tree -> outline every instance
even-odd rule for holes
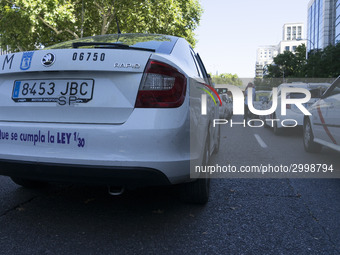
[[[330,45],[323,49],[324,50],[319,49],[313,50],[308,53],[308,57],[306,60],[306,50],[305,45],[301,45],[296,48],[295,54],[289,52],[285,52],[281,54],[274,58],[274,63],[268,67],[268,74],[265,78],[283,78],[292,80],[292,78],[308,78],[333,78],[339,76],[340,72],[340,45],[339,43],[335,45]]]
[[[274,87],[278,87],[283,81],[283,80],[284,79],[280,78],[267,77],[262,79],[260,78],[255,78],[254,83],[256,87],[256,90],[270,90]]]
[[[58,42],[79,37],[77,33],[77,29],[79,25],[76,21],[76,18],[74,6],[71,2],[62,0],[12,0],[0,0],[0,16],[2,17],[0,23],[1,45],[3,47],[7,45],[11,48],[11,51],[17,51],[30,50],[38,48],[42,45],[47,45]]]
[[[336,77],[340,75],[340,65],[339,61],[340,57],[340,43],[334,45],[328,45],[325,49],[321,50],[316,50],[309,52],[306,67],[305,65],[306,75],[309,77],[328,78],[332,78]]]
[[[306,62],[305,58],[306,54],[306,48],[304,44],[297,46],[295,53],[293,53],[289,51],[285,51],[284,53],[277,55],[274,59],[274,64],[268,66],[268,74],[266,77],[274,78],[278,78],[283,77],[281,78],[298,77],[304,77],[304,66]]]
[[[241,78],[240,80],[237,74],[223,73],[219,75],[211,75],[212,80],[214,84],[226,84],[240,86],[243,84]]]
[[[296,68],[294,71],[294,76],[297,77],[305,77],[305,73],[306,57],[306,48],[305,44],[300,44],[302,45],[297,46],[295,53]]]
[[[0,0],[0,27],[1,43],[2,47],[9,45],[12,51],[32,50],[38,48],[42,45],[47,46],[60,42],[77,38],[102,34],[117,33],[116,17],[122,33],[155,33],[175,35],[186,38],[194,47],[196,41],[194,37],[194,31],[198,26],[202,12],[202,10],[198,0],[165,0],[161,1],[151,0],[137,0],[133,1],[117,0],[21,0]]]
[[[268,74],[262,79],[256,79],[255,82],[256,88],[265,89],[271,89],[272,87],[276,87],[283,82],[292,82],[296,81],[303,82],[332,82],[334,78],[340,76],[340,62],[338,61],[340,58],[340,44],[338,44],[329,46],[322,50],[313,50],[308,53],[308,57],[306,60],[306,49],[305,45],[297,46],[295,54],[292,54],[287,52],[280,54],[274,59],[274,63],[268,67]]]

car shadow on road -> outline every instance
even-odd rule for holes
[[[303,131],[302,127],[291,127],[287,128],[284,128],[282,134],[282,135],[294,137],[298,137],[302,136],[303,132]]]
[[[179,199],[178,186],[168,187],[156,187],[140,188],[126,191],[121,195],[115,196],[109,195],[107,186],[82,185],[76,184],[72,185],[51,183],[47,187],[33,191],[35,195],[34,203],[24,205],[30,207],[30,210],[37,211],[46,210],[50,207],[50,211],[44,211],[48,214],[57,212],[61,214],[75,212],[80,216],[87,217],[91,217],[99,213],[108,217],[113,214],[116,216],[120,214],[126,214],[138,216],[145,215],[143,216],[179,214],[192,210],[195,214],[199,214],[201,210],[204,210],[205,206],[194,205],[186,204]],[[24,188],[19,188],[18,193],[26,192],[33,192]],[[68,208],[66,212],[64,208]]]

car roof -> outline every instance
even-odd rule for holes
[[[270,90],[259,90],[254,92],[258,93],[269,93],[272,91]]]
[[[157,34],[127,33],[129,34],[112,34],[92,36],[64,42],[45,48],[46,49],[65,49],[72,48],[72,44],[77,42],[92,43],[90,42],[99,43],[116,43],[123,44],[135,47],[153,50],[158,53],[169,54],[171,53],[179,37],[167,35]],[[88,48],[92,48],[95,46],[91,45],[92,46],[85,46]]]
[[[325,88],[329,87],[331,85],[328,83],[308,83],[298,82],[295,82],[291,83],[284,83],[280,85],[279,84],[279,88],[286,87],[306,88],[307,89],[315,89],[324,87]]]

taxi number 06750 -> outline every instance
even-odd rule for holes
[[[82,52],[78,53],[79,52],[74,52],[72,56],[72,60],[75,61],[77,60],[82,61],[90,61],[88,60],[96,61],[101,60],[99,61],[104,61],[105,59],[105,53],[101,53],[100,56],[96,51],[95,53],[91,52],[85,52],[87,53]]]

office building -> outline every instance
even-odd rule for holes
[[[335,4],[335,10],[336,8],[335,15],[336,15],[335,18],[335,44],[340,42],[340,0],[337,0]]]
[[[305,34],[304,25],[303,23],[288,23],[283,25],[283,32],[282,41],[280,41],[278,45],[274,45],[262,46],[258,47],[257,52],[256,62],[255,75],[257,78],[261,78],[265,75],[267,70],[267,66],[272,64],[275,58],[278,54],[282,54],[285,51],[290,51],[294,53],[297,47],[302,44],[306,44],[306,40],[303,39]]]
[[[307,36],[307,51],[315,49],[323,49],[329,45],[333,45],[340,40],[339,35],[340,31],[339,24],[340,20],[339,15],[339,8],[340,0],[311,0],[308,5]]]
[[[283,25],[283,35],[282,40],[279,44],[279,53],[281,54],[285,52],[283,51],[288,51],[295,52],[297,47],[298,46],[302,44],[306,44],[306,40],[303,39],[305,34],[304,28],[304,24],[302,23],[288,23]]]
[[[257,49],[256,66],[256,77],[260,77],[259,78],[263,77],[264,73],[266,69],[266,66],[272,64],[273,60],[273,58],[277,56],[278,54],[278,47],[275,45],[270,45],[266,46],[261,46]]]

